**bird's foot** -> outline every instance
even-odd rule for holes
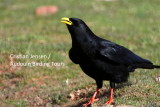
[[[93,103],[94,102],[99,100],[99,98],[96,98],[92,97],[88,103],[82,105],[87,106]]]
[[[94,102],[99,100],[99,98],[95,98],[99,90],[99,88],[97,88],[93,95],[88,103],[82,105],[87,106],[93,103]]]
[[[113,98],[110,98],[106,103],[105,101],[104,105],[109,104],[114,104]]]

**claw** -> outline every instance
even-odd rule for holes
[[[99,99],[100,98],[96,98],[95,100],[94,98],[94,101],[98,101]]]
[[[93,103],[94,102],[99,100],[99,98],[93,99],[91,98],[89,102],[85,104],[82,105],[87,106]]]
[[[113,104],[114,103],[113,99],[109,99],[108,101],[104,103],[104,105],[109,104]]]

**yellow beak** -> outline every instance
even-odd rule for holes
[[[70,18],[63,17],[65,18],[60,18],[63,20],[60,22],[70,25],[72,25],[72,22],[68,19]]]

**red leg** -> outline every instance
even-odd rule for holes
[[[95,98],[99,90],[99,88],[97,88],[93,95],[88,103],[82,105],[87,106],[89,105],[95,101],[98,101],[99,99],[98,97],[97,99]]]
[[[110,97],[108,101],[103,104],[110,104],[114,103],[113,98],[113,93],[114,89],[112,87],[110,90]]]

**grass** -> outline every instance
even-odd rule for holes
[[[160,16],[159,5],[160,1],[156,0],[119,0],[111,2],[107,2],[102,0],[83,0],[79,1],[71,0],[63,1],[65,0],[44,0],[46,1],[38,0],[29,0],[25,1],[17,0],[12,1],[10,0],[0,0],[0,12],[1,14],[0,18],[1,22],[0,27],[0,71],[3,72],[0,76],[0,104],[3,106],[16,106],[16,107],[53,105],[51,106],[66,105],[73,106],[77,104],[82,100],[79,98],[75,101],[70,101],[68,97],[70,93],[78,90],[85,89],[91,85],[93,87],[87,96],[89,97],[95,88],[94,81],[85,75],[78,66],[73,64],[68,57],[68,52],[71,46],[71,40],[68,32],[64,24],[60,23],[60,17],[75,17],[82,18],[96,34],[106,39],[113,41],[130,49],[139,55],[151,60],[156,64],[160,64],[159,60],[160,58],[160,38],[160,25],[159,20]],[[160,74],[158,69],[152,70],[142,70],[140,69],[130,75],[129,83],[132,84],[117,89],[115,95],[115,100],[117,105],[122,105],[120,104],[137,106],[156,107],[160,106],[160,84],[155,81],[155,77]],[[23,62],[33,62],[31,61],[40,62],[40,61],[47,62],[63,62],[66,66],[54,67],[11,67],[9,64],[11,60]],[[36,16],[34,12],[37,7],[44,5],[56,5],[59,7],[59,11],[56,15],[40,16]],[[10,54],[20,55],[18,54],[27,55],[25,54],[43,55],[47,55],[51,54],[51,58],[47,59],[9,59]],[[103,103],[107,99],[103,97],[97,104]],[[105,87],[109,88],[108,82],[105,82]]]

